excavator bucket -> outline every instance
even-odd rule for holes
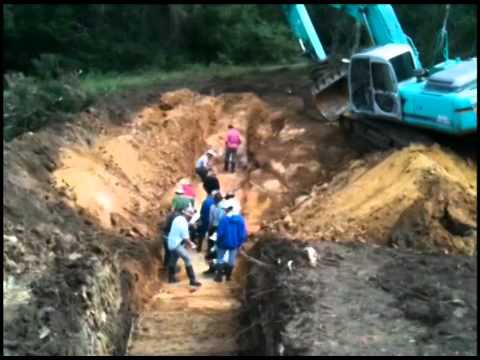
[[[314,68],[311,73],[311,77],[313,81],[312,94],[313,106],[324,120],[332,122],[337,120],[346,110],[348,106],[348,81],[347,77],[348,71],[348,67],[343,64],[339,65],[323,64]]]

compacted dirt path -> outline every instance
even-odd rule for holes
[[[201,254],[195,252],[192,257],[194,268],[202,285],[199,289],[194,290],[189,287],[183,264],[181,272],[178,276],[179,282],[175,284],[164,284],[145,307],[135,328],[131,344],[128,350],[128,355],[228,355],[232,355],[238,352],[236,337],[240,330],[238,318],[241,304],[238,299],[240,286],[235,280],[228,282],[217,283],[210,277],[203,276],[202,272],[208,268]]]

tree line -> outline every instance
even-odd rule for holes
[[[41,65],[47,63],[49,69],[82,69],[86,71],[126,71],[151,67],[170,70],[194,63],[243,64],[282,63],[294,60],[300,53],[299,47],[288,26],[280,5],[217,5],[121,4],[58,4],[5,4],[4,8],[4,71],[42,72]],[[435,35],[440,29],[445,13],[445,4],[394,4],[394,8],[406,33],[412,37],[427,64],[433,61]],[[461,5],[453,4],[451,9],[448,22],[450,53],[455,56],[472,56],[476,54],[476,4]],[[353,21],[346,15],[325,5],[307,5],[322,42],[328,50],[337,50],[340,44],[351,43]]]

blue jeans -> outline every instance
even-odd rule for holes
[[[234,267],[235,263],[236,256],[238,251],[238,249],[233,249],[233,250],[218,248],[217,246],[217,260],[218,264],[223,264],[224,262],[224,257],[226,252],[228,252],[228,264],[232,267]]]
[[[173,250],[170,251],[170,265],[171,267],[175,267],[179,257],[183,259],[184,262],[186,267],[192,266],[192,263],[189,255],[187,250],[183,245],[179,245],[178,247]]]

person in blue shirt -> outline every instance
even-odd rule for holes
[[[213,250],[215,243],[212,239],[212,236],[216,233],[219,222],[221,218],[224,214],[224,210],[221,204],[223,200],[221,192],[216,192],[214,196],[214,203],[211,205],[209,215],[208,241],[207,244],[207,252],[205,258],[209,264],[209,269],[202,274],[207,275],[211,275],[215,274],[215,268],[213,259],[216,259],[216,251]]]
[[[225,216],[222,217],[219,223],[217,231],[217,265],[215,277],[215,282],[222,282],[223,274],[226,274],[226,281],[230,281],[233,270],[235,265],[235,261],[238,250],[246,240],[248,235],[244,218],[240,213],[240,209],[237,203],[230,198],[225,205]],[[224,257],[228,251],[228,262],[225,264]]]
[[[186,248],[187,246],[195,249],[195,246],[190,239],[188,222],[196,211],[192,207],[188,207],[181,212],[181,216],[175,217],[171,225],[171,228],[167,240],[168,249],[170,253],[168,271],[168,282],[171,283],[177,282],[175,275],[175,268],[179,257],[181,257],[185,264],[187,274],[189,278],[191,286],[199,287],[202,284],[196,280],[195,275],[190,257]]]
[[[210,208],[214,202],[214,197],[217,191],[213,191],[211,194],[207,195],[207,198],[203,201],[202,206],[200,212],[200,221],[201,223],[198,229],[198,246],[197,251],[201,253],[202,244],[209,227]]]

